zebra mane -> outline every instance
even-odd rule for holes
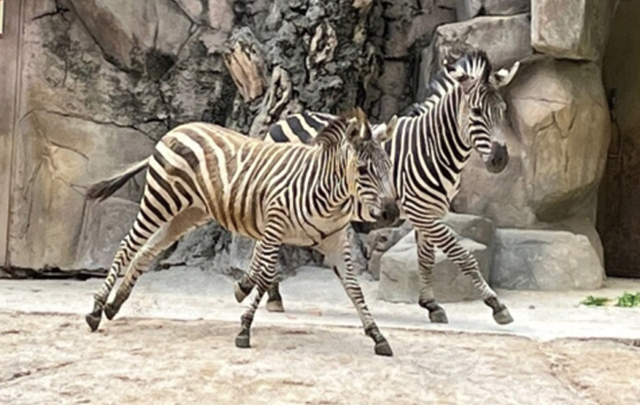
[[[315,145],[321,145],[324,147],[329,147],[341,144],[346,131],[348,118],[345,114],[331,118],[328,123],[318,130],[316,137],[311,140],[308,144]]]
[[[455,82],[447,73],[443,65],[431,79],[427,88],[427,92],[424,101],[413,104],[407,111],[406,116],[418,116],[429,110],[431,106],[436,104],[455,86]],[[477,49],[465,52],[453,63],[453,66],[460,67],[472,77],[481,77],[483,81],[489,79],[492,70],[492,66],[485,51]]]

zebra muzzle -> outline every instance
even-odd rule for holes
[[[485,156],[483,160],[488,171],[496,174],[502,172],[506,167],[509,161],[509,155],[508,150],[506,144],[493,141],[490,154]]]
[[[379,217],[376,217],[378,225],[384,227],[390,226],[395,223],[395,221],[399,218],[400,212],[395,202],[390,202],[385,204]]]

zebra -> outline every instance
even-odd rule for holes
[[[480,50],[465,53],[451,64],[445,62],[444,67],[432,78],[425,101],[414,105],[409,114],[398,119],[392,138],[383,145],[392,162],[392,177],[402,218],[406,218],[414,225],[417,243],[420,280],[419,305],[428,311],[432,323],[448,323],[446,311],[436,302],[433,291],[433,269],[435,261],[435,247],[439,248],[470,278],[486,305],[492,309],[494,320],[499,324],[512,323],[513,319],[508,309],[498,298],[481,274],[476,259],[459,242],[452,231],[441,219],[449,212],[451,201],[459,191],[460,174],[474,149],[481,155],[489,172],[498,173],[506,168],[509,158],[507,146],[492,139],[491,132],[503,119],[507,107],[498,90],[510,83],[521,65],[517,61],[509,68],[494,72],[486,53]],[[266,137],[267,141],[300,143],[310,142],[316,134],[316,129],[334,117],[328,113],[303,112],[288,117],[274,124]],[[274,283],[269,291],[267,310],[284,311],[278,283]],[[360,208],[356,202],[354,220],[359,221]]]
[[[256,309],[275,276],[274,266],[283,243],[313,247],[327,256],[359,315],[366,333],[375,343],[375,354],[392,356],[391,348],[370,313],[352,267],[346,229],[351,219],[353,199],[365,206],[371,218],[380,217],[384,209],[394,209],[394,190],[389,176],[391,161],[380,145],[389,138],[393,129],[372,132],[363,110],[358,108],[330,120],[319,131],[312,144],[274,144],[244,136],[230,129],[207,123],[190,123],[175,128],[162,137],[151,156],[109,179],[96,183],[87,190],[86,197],[90,200],[103,200],[113,194],[137,173],[147,168],[146,183],[138,214],[131,229],[122,241],[103,285],[94,296],[93,310],[84,317],[92,332],[98,329],[103,311],[108,319],[113,319],[129,296],[139,276],[146,271],[154,258],[189,230],[213,219],[228,230],[257,240],[251,264],[251,273],[247,278],[259,291],[253,303],[241,316],[241,330],[234,341],[237,347],[250,348],[250,330]],[[126,273],[113,299],[107,303],[119,273],[125,267]]]

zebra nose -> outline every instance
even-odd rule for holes
[[[488,171],[492,173],[499,173],[503,171],[507,165],[509,160],[509,156],[507,146],[503,144],[497,142],[493,142],[490,155],[485,159],[485,165]]]
[[[394,201],[389,203],[385,204],[381,214],[380,219],[378,222],[378,226],[383,227],[391,226],[398,218],[400,213],[398,208]]]
[[[380,208],[372,207],[369,210],[370,217],[376,220],[381,217],[382,213],[382,211]]]

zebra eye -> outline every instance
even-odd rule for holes
[[[364,176],[368,174],[368,169],[366,164],[362,165],[359,165],[357,169],[360,176]]]
[[[471,111],[473,115],[477,115],[478,116],[482,115],[482,112],[480,108],[472,108]]]

